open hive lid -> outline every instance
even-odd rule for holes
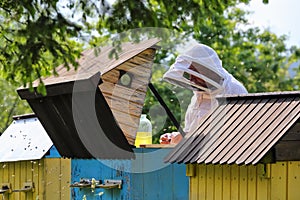
[[[22,99],[26,99],[46,130],[61,156],[72,158],[126,159],[135,157],[131,148],[134,142],[147,89],[151,76],[151,70],[156,49],[155,44],[160,41],[157,39],[151,39],[137,43],[122,43],[121,47],[122,51],[118,53],[118,59],[110,59],[109,54],[114,48],[111,46],[101,47],[101,52],[96,56],[94,49],[87,50],[83,52],[82,57],[78,60],[79,66],[77,71],[72,68],[68,71],[65,67],[59,66],[57,69],[59,76],[53,76],[45,78],[43,80],[47,90],[47,96],[43,96],[35,92],[30,92],[28,88],[21,88],[17,90]],[[33,87],[37,87],[38,83],[36,80]]]
[[[10,126],[4,131],[0,138],[0,162],[8,162],[30,160],[34,160],[41,159],[49,150],[53,144],[43,127],[37,118],[33,115],[25,115],[21,117],[14,117],[14,119]]]
[[[176,163],[221,164],[254,164],[261,162],[269,153],[273,154],[271,159],[276,161],[291,160],[300,160],[300,153],[299,149],[300,141],[299,127],[300,115],[300,91],[293,92],[256,93],[250,94],[226,96],[218,98],[219,105],[207,115],[203,117],[197,129],[188,133],[174,149],[165,159],[166,162]]]

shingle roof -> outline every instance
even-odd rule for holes
[[[286,133],[297,121],[300,116],[300,92],[280,92],[276,93],[261,93],[233,96],[219,97],[219,106],[204,117],[196,130],[186,135],[182,140],[165,159],[166,162],[189,163],[224,164],[257,164],[266,154]]]
[[[80,67],[76,70],[72,66],[69,70],[63,65],[57,66],[56,70],[59,76],[51,76],[43,78],[44,85],[48,85],[59,84],[64,83],[72,81],[76,81],[89,79],[96,74],[100,72],[101,76],[106,73],[118,66],[150,47],[154,47],[155,44],[159,42],[159,39],[155,38],[147,40],[141,41],[137,43],[133,42],[125,42],[120,45],[121,51],[117,51],[118,57],[116,60],[115,57],[111,57],[110,54],[115,47],[109,45],[97,48],[93,48],[89,49],[83,51],[81,57],[77,61]],[[39,80],[33,81],[33,87],[38,86]]]

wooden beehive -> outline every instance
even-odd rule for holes
[[[300,152],[299,148],[300,140],[300,95],[299,91],[289,92],[257,93],[241,95],[235,95],[224,97],[218,97],[219,105],[200,121],[198,129],[193,132],[188,133],[182,141],[174,148],[173,152],[166,157],[167,162],[187,163],[187,174],[190,178],[189,200],[243,199],[248,200],[271,199],[280,199],[291,200],[300,198],[300,193],[299,189],[300,183]]]
[[[244,165],[237,165],[235,164],[231,165],[195,164],[188,164],[187,167],[190,176],[189,183],[189,200],[214,200],[223,199],[225,200],[240,199],[248,200],[275,199],[294,200],[299,199],[300,195],[299,187],[300,183],[300,161],[282,161],[270,164]]]
[[[186,165],[174,164],[166,165],[163,161],[163,157],[171,150],[167,148],[160,149],[154,148],[134,148],[135,153],[139,155],[138,159],[132,160],[101,160],[91,159],[87,160],[79,159],[72,159],[71,164],[71,179],[72,184],[71,189],[71,200],[82,200],[84,195],[88,199],[97,199],[96,196],[100,199],[111,200],[121,199],[126,200],[152,200],[156,199],[169,200],[174,199],[187,200],[189,187],[188,178],[185,174]],[[93,190],[89,184],[83,187],[77,186],[73,183],[77,183],[82,179],[89,180],[94,179],[104,182],[105,179],[118,180],[122,181],[121,188],[117,187],[109,189],[102,187],[97,187]]]
[[[71,160],[62,158],[58,153],[56,149],[53,145],[45,131],[42,127],[37,119],[34,115],[26,115],[22,116],[17,116],[11,124],[0,137],[0,198],[10,200],[25,200],[48,199],[65,200],[70,199],[70,193],[69,186],[71,178]]]
[[[116,48],[108,45],[100,48],[100,52],[96,53],[99,49],[89,49],[82,52],[82,56],[78,61],[79,66],[77,71],[73,68],[67,70],[64,66],[60,66],[56,69],[59,76],[53,76],[42,78],[47,90],[47,96],[43,96],[35,92],[31,92],[28,88],[19,88],[18,93],[22,99],[26,99],[46,130],[59,152],[63,157],[74,158],[102,158],[110,159],[133,158],[131,147],[134,143],[147,89],[151,76],[151,70],[156,49],[156,44],[160,41],[157,39],[151,39],[133,43],[130,42],[122,43],[116,57],[110,58],[111,52],[116,51]],[[33,83],[34,88],[38,86],[38,80]]]

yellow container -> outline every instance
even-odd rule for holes
[[[135,143],[135,146],[138,147],[141,145],[146,144],[152,144],[152,133],[150,132],[137,132]]]
[[[140,145],[147,144],[152,144],[152,125],[150,121],[146,118],[146,114],[142,114],[140,120],[138,131],[136,135],[135,145],[136,147],[140,147]]]

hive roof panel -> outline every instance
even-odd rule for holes
[[[242,95],[219,97],[219,106],[204,117],[196,130],[186,135],[183,139],[166,158],[165,161],[169,162],[188,163],[225,164],[257,164],[266,154],[287,132],[297,121],[300,116],[300,92],[282,92],[278,93],[261,93]]]

